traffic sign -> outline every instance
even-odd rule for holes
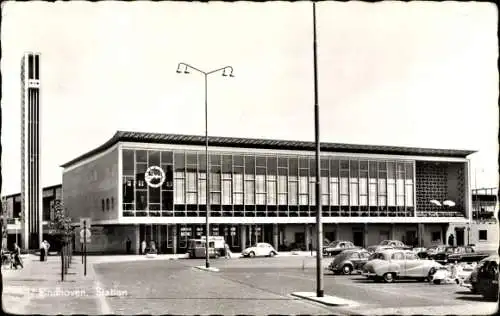
[[[92,227],[91,226],[91,218],[89,217],[85,217],[87,218],[80,218],[80,228],[83,229],[84,227],[85,226],[88,228]],[[84,224],[85,221],[85,225]]]
[[[80,232],[80,237],[83,238],[85,237],[85,234],[87,238],[90,238],[91,236],[91,232],[88,228],[85,230],[82,229]],[[86,231],[86,235],[85,233]]]

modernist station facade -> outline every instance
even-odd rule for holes
[[[90,216],[94,230],[88,250],[92,252],[124,252],[127,238],[131,240],[133,250],[137,252],[141,241],[155,241],[161,253],[184,253],[189,238],[199,238],[205,235],[206,191],[205,137],[201,136],[144,133],[119,131],[103,145],[63,165],[63,201],[69,215],[77,225],[80,218]],[[324,238],[331,240],[350,240],[361,247],[376,244],[385,239],[398,239],[415,246],[446,242],[450,234],[454,234],[455,244],[466,244],[465,230],[472,215],[469,161],[467,157],[474,151],[321,143],[321,191]],[[267,242],[279,249],[302,244],[307,249],[315,246],[315,146],[312,142],[216,137],[209,137],[210,235],[224,236],[234,252],[257,242]],[[453,200],[455,207],[437,207],[431,201]]]

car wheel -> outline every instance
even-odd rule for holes
[[[273,251],[271,251],[269,255],[269,257],[273,257],[277,254]]]
[[[394,273],[385,273],[383,276],[384,281],[387,283],[392,283],[394,280]]]
[[[352,272],[352,267],[349,265],[344,265],[342,269],[342,273],[345,275],[350,275]]]
[[[471,286],[470,290],[472,294],[477,294],[477,287],[476,289],[475,285],[471,285]]]
[[[249,254],[249,257],[255,257],[255,254],[252,250]]]
[[[437,269],[433,267],[429,270],[427,277],[427,280],[430,281],[433,279],[433,275],[436,273]]]
[[[437,280],[433,280],[433,283],[437,285],[438,285],[442,282],[441,281],[440,279],[435,279]]]

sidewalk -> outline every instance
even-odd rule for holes
[[[74,256],[63,283],[61,280],[61,266],[60,257],[56,256],[49,257],[47,262],[40,262],[39,257],[31,255],[24,259],[25,268],[21,270],[3,270],[4,291],[3,296],[3,307],[7,312],[15,314],[82,314],[93,315],[110,313],[105,300],[105,295],[96,279],[92,264],[87,264],[87,273],[85,277],[80,257]]]

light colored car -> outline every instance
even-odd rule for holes
[[[390,246],[375,245],[367,248],[367,251],[373,254],[374,253],[380,252],[386,250],[394,249],[394,247]]]
[[[442,265],[432,260],[420,259],[413,251],[400,249],[388,249],[376,253],[371,256],[369,261],[364,265],[362,274],[368,278],[376,281],[383,279],[385,282],[390,283],[399,278],[413,278],[423,281],[431,277]]]
[[[272,257],[278,254],[278,253],[274,248],[274,247],[267,243],[258,243],[253,246],[245,249],[242,252],[242,256],[246,257],[267,256]]]

